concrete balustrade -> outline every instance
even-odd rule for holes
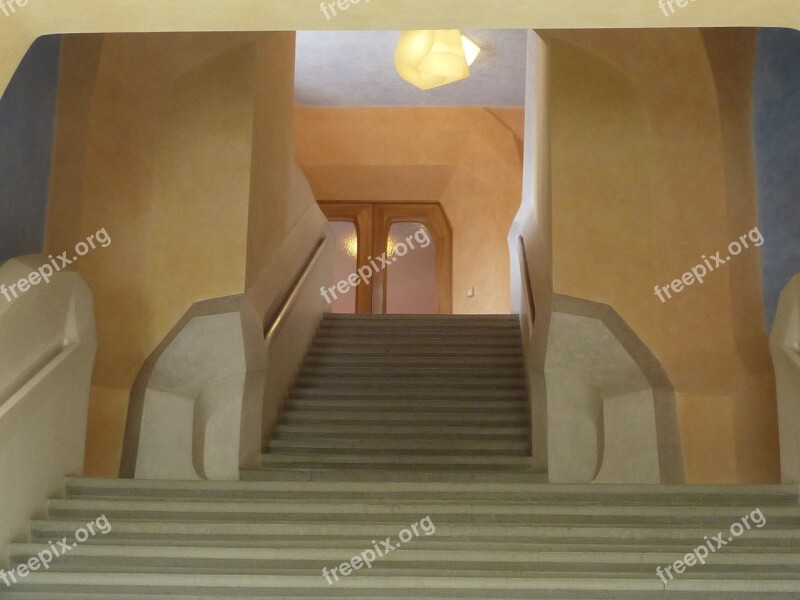
[[[587,300],[555,294],[551,319],[544,375],[546,381],[548,437],[549,481],[563,483],[683,483],[684,475],[675,393],[667,374],[654,355],[617,313],[609,306]]]
[[[770,338],[770,347],[775,371],[777,391],[782,479],[784,483],[800,483],[800,274],[793,277],[784,289],[781,295]]]
[[[48,282],[42,281],[10,301],[0,295],[0,439],[0,562],[6,563],[6,549],[12,540],[27,539],[29,519],[45,515],[47,499],[61,492],[64,475],[82,475],[90,384],[96,349],[96,336],[91,291],[76,273],[59,272]],[[26,278],[50,260],[42,254],[10,259],[0,266],[0,285],[11,286]]]

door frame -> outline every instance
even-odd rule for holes
[[[320,208],[329,221],[341,221],[350,222],[355,225],[358,243],[356,260],[357,268],[368,263],[368,258],[372,249],[370,244],[360,243],[365,235],[371,240],[373,234],[373,209],[370,204],[353,202],[318,201]],[[372,310],[372,280],[356,287],[356,314],[370,314]]]
[[[453,238],[452,227],[443,208],[440,203],[357,201],[318,200],[318,205],[329,221],[344,221],[354,223],[359,241],[357,255],[357,267],[369,264],[369,258],[379,256],[386,252],[383,242],[388,236],[392,224],[398,222],[420,222],[428,228],[436,244],[437,311],[441,314],[452,314],[452,246]],[[379,306],[381,315],[386,312],[386,293],[388,278],[385,269],[374,273],[369,283],[358,287],[356,291],[356,314],[370,314],[375,312],[374,308]]]

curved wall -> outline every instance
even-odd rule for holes
[[[60,36],[47,36],[37,40],[25,56],[0,101],[0,263],[10,258],[42,251],[54,128],[60,44]]]
[[[687,479],[691,482],[775,482],[779,477],[774,380],[764,327],[758,248],[752,248],[709,275],[703,284],[689,287],[662,304],[653,287],[667,285],[688,270],[758,225],[750,128],[750,87],[755,47],[754,30],[576,31],[551,33],[552,193],[554,292],[611,304],[656,354],[675,385]]]
[[[762,29],[759,34],[757,71],[753,86],[754,102],[754,126],[757,164],[760,220],[765,239],[762,255],[767,329],[771,328],[780,294],[793,275],[800,273],[800,158],[800,31],[785,29]]]

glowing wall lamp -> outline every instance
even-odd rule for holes
[[[471,40],[461,34],[459,30],[419,30],[403,32],[395,53],[395,62],[398,73],[406,81],[423,90],[431,89],[467,78],[470,74],[470,66],[477,58],[480,48]]]

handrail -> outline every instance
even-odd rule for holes
[[[526,251],[524,238],[521,234],[518,238],[523,284],[525,287],[531,324],[535,321],[536,309],[533,291],[531,284],[529,266]]]
[[[33,360],[25,367],[5,386],[0,389],[0,407],[4,404],[23,388],[68,348],[70,344],[68,340],[63,340],[53,344],[43,353]]]
[[[307,279],[322,253],[322,252],[328,241],[326,235],[319,239],[315,248],[309,256],[302,270],[293,283],[290,291],[283,301],[277,315],[268,326],[266,317],[264,324],[264,338],[269,344],[282,327],[288,315],[294,306],[300,294],[300,290]]]

